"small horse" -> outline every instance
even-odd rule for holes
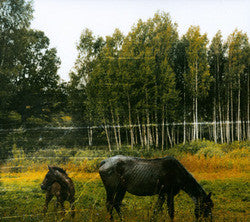
[[[44,209],[44,217],[47,211],[49,202],[50,202],[54,195],[57,199],[56,206],[57,208],[60,202],[60,204],[64,215],[65,213],[64,202],[66,201],[70,202],[71,214],[72,217],[75,217],[74,206],[75,197],[74,199],[75,191],[73,182],[71,179],[67,174],[66,171],[59,167],[52,167],[48,166],[49,171],[48,172],[45,177],[41,185],[41,190],[46,190],[46,197]]]
[[[106,190],[106,206],[110,215],[110,219],[113,220],[113,214],[112,216],[113,207],[115,208],[121,220],[122,220],[120,208],[123,199],[125,195],[126,191],[134,195],[141,196],[150,196],[158,194],[157,208],[154,212],[153,221],[156,213],[162,210],[162,206],[167,196],[168,213],[172,221],[174,218],[174,196],[178,194],[182,190],[186,192],[193,200],[195,204],[195,211],[196,221],[203,217],[208,218],[212,221],[212,213],[213,203],[211,199],[211,192],[207,195],[204,190],[195,179],[184,167],[180,162],[173,157],[168,157],[153,159],[144,159],[119,155],[102,161],[100,165],[99,172],[100,175]]]

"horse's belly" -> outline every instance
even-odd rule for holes
[[[125,176],[127,191],[132,194],[136,195],[145,196],[157,194],[159,191],[159,175],[153,171],[152,172],[152,168],[148,169],[148,167],[141,165],[135,167]]]
[[[127,189],[128,192],[134,195],[143,196],[149,196],[154,195],[158,193],[159,193],[159,188],[158,190],[157,184],[153,184],[152,186],[149,186],[145,184],[141,184],[141,186],[137,184],[133,186],[133,184],[132,184],[128,186]]]

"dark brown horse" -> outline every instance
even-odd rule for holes
[[[127,191],[132,194],[139,196],[149,196],[158,194],[159,196],[157,203],[157,207],[154,213],[153,219],[157,212],[161,210],[167,196],[168,213],[172,221],[174,218],[174,196],[178,194],[182,190],[186,192],[193,200],[195,204],[195,215],[197,220],[200,218],[208,218],[212,221],[212,213],[213,203],[211,199],[211,193],[207,194],[195,179],[184,167],[180,162],[173,157],[167,157],[155,159],[149,159],[149,160],[138,158],[118,155],[107,159],[101,162],[99,170],[100,175],[105,187],[107,196],[106,203],[107,209],[110,214],[112,220],[113,218],[112,211],[114,207],[122,220],[120,208],[121,204],[126,192]]]
[[[71,210],[71,215],[73,218],[75,214],[74,209],[74,205],[75,197],[74,199],[75,191],[73,182],[71,179],[67,174],[66,171],[59,167],[52,167],[48,166],[49,170],[44,179],[41,185],[41,189],[46,191],[46,197],[44,209],[44,215],[46,214],[48,207],[49,202],[50,202],[54,195],[57,198],[56,207],[60,204],[63,214],[65,214],[64,202],[69,200],[70,204]]]

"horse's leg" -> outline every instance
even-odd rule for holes
[[[46,198],[44,207],[43,212],[44,212],[44,216],[45,216],[47,211],[49,202],[50,202],[53,197],[53,196],[50,192],[46,192]]]
[[[57,199],[54,206],[54,211],[57,216],[57,211],[59,203]]]
[[[61,206],[62,212],[62,214],[64,217],[65,213],[64,201],[60,200],[60,202],[59,202]]]
[[[155,217],[162,209],[162,207],[165,201],[165,193],[160,193],[157,201],[153,216],[152,215],[151,221],[155,221]]]
[[[106,199],[106,203],[107,211],[109,212],[110,216],[110,220],[113,220],[113,213],[112,215],[113,208],[113,204],[114,200],[115,192],[110,189],[106,188],[106,196],[107,194]]]
[[[75,203],[75,198],[72,198],[70,202],[71,214],[71,216],[73,219],[75,215],[75,211],[73,210],[75,210],[75,206],[74,201]]]
[[[167,196],[167,203],[168,211],[171,221],[173,221],[174,217],[174,196],[171,191]]]
[[[62,199],[61,194],[59,191],[56,195],[57,199],[57,202],[60,204],[61,208],[63,217],[65,214],[65,210],[63,197]]]
[[[114,206],[121,220],[122,220],[122,217],[120,207],[123,199],[125,195],[126,191],[125,189],[119,189],[117,193],[116,194],[114,201]]]

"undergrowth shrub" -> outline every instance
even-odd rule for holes
[[[24,165],[26,156],[24,151],[23,151],[22,147],[17,147],[17,146],[15,143],[12,148],[12,158],[8,159],[7,164],[8,167],[10,167],[10,171],[15,172],[21,172],[22,170],[22,166]]]
[[[221,157],[225,154],[220,146],[216,145],[212,146],[210,146],[199,149],[199,150],[196,155],[200,156],[202,155],[206,157],[210,157],[210,158],[214,156]]]
[[[245,157],[249,157],[249,148],[241,148],[239,149],[232,150],[230,153],[229,151],[229,155],[228,153],[229,157],[234,158]]]
[[[173,149],[177,149],[182,152],[187,153],[193,154],[197,153],[200,149],[208,147],[211,147],[217,145],[214,142],[206,140],[196,140],[198,141],[193,141],[189,143],[184,144],[180,144],[178,145]]]
[[[96,147],[90,150],[84,149],[72,148],[72,149],[56,147],[52,147],[49,149],[43,149],[33,152],[25,153],[22,148],[15,144],[12,146],[12,158],[9,158],[4,164],[13,171],[17,171],[18,172],[31,169],[32,170],[39,170],[40,166],[45,168],[49,165],[61,166],[62,167],[72,165],[72,171],[97,172],[101,161],[111,156],[118,155],[123,155],[147,158],[154,158],[166,156],[173,156],[179,160],[192,171],[199,169],[212,172],[213,170],[230,169],[236,169],[237,171],[244,172],[250,167],[247,161],[249,156],[249,142],[246,141],[242,142],[235,142],[231,144],[215,144],[214,142],[202,140],[203,141],[195,141],[188,144],[180,144],[172,148],[162,151],[158,149],[150,148],[150,149],[139,147],[134,147],[132,150],[130,146],[125,146],[117,150],[114,146],[112,151],[110,152],[104,149],[100,150]]]

